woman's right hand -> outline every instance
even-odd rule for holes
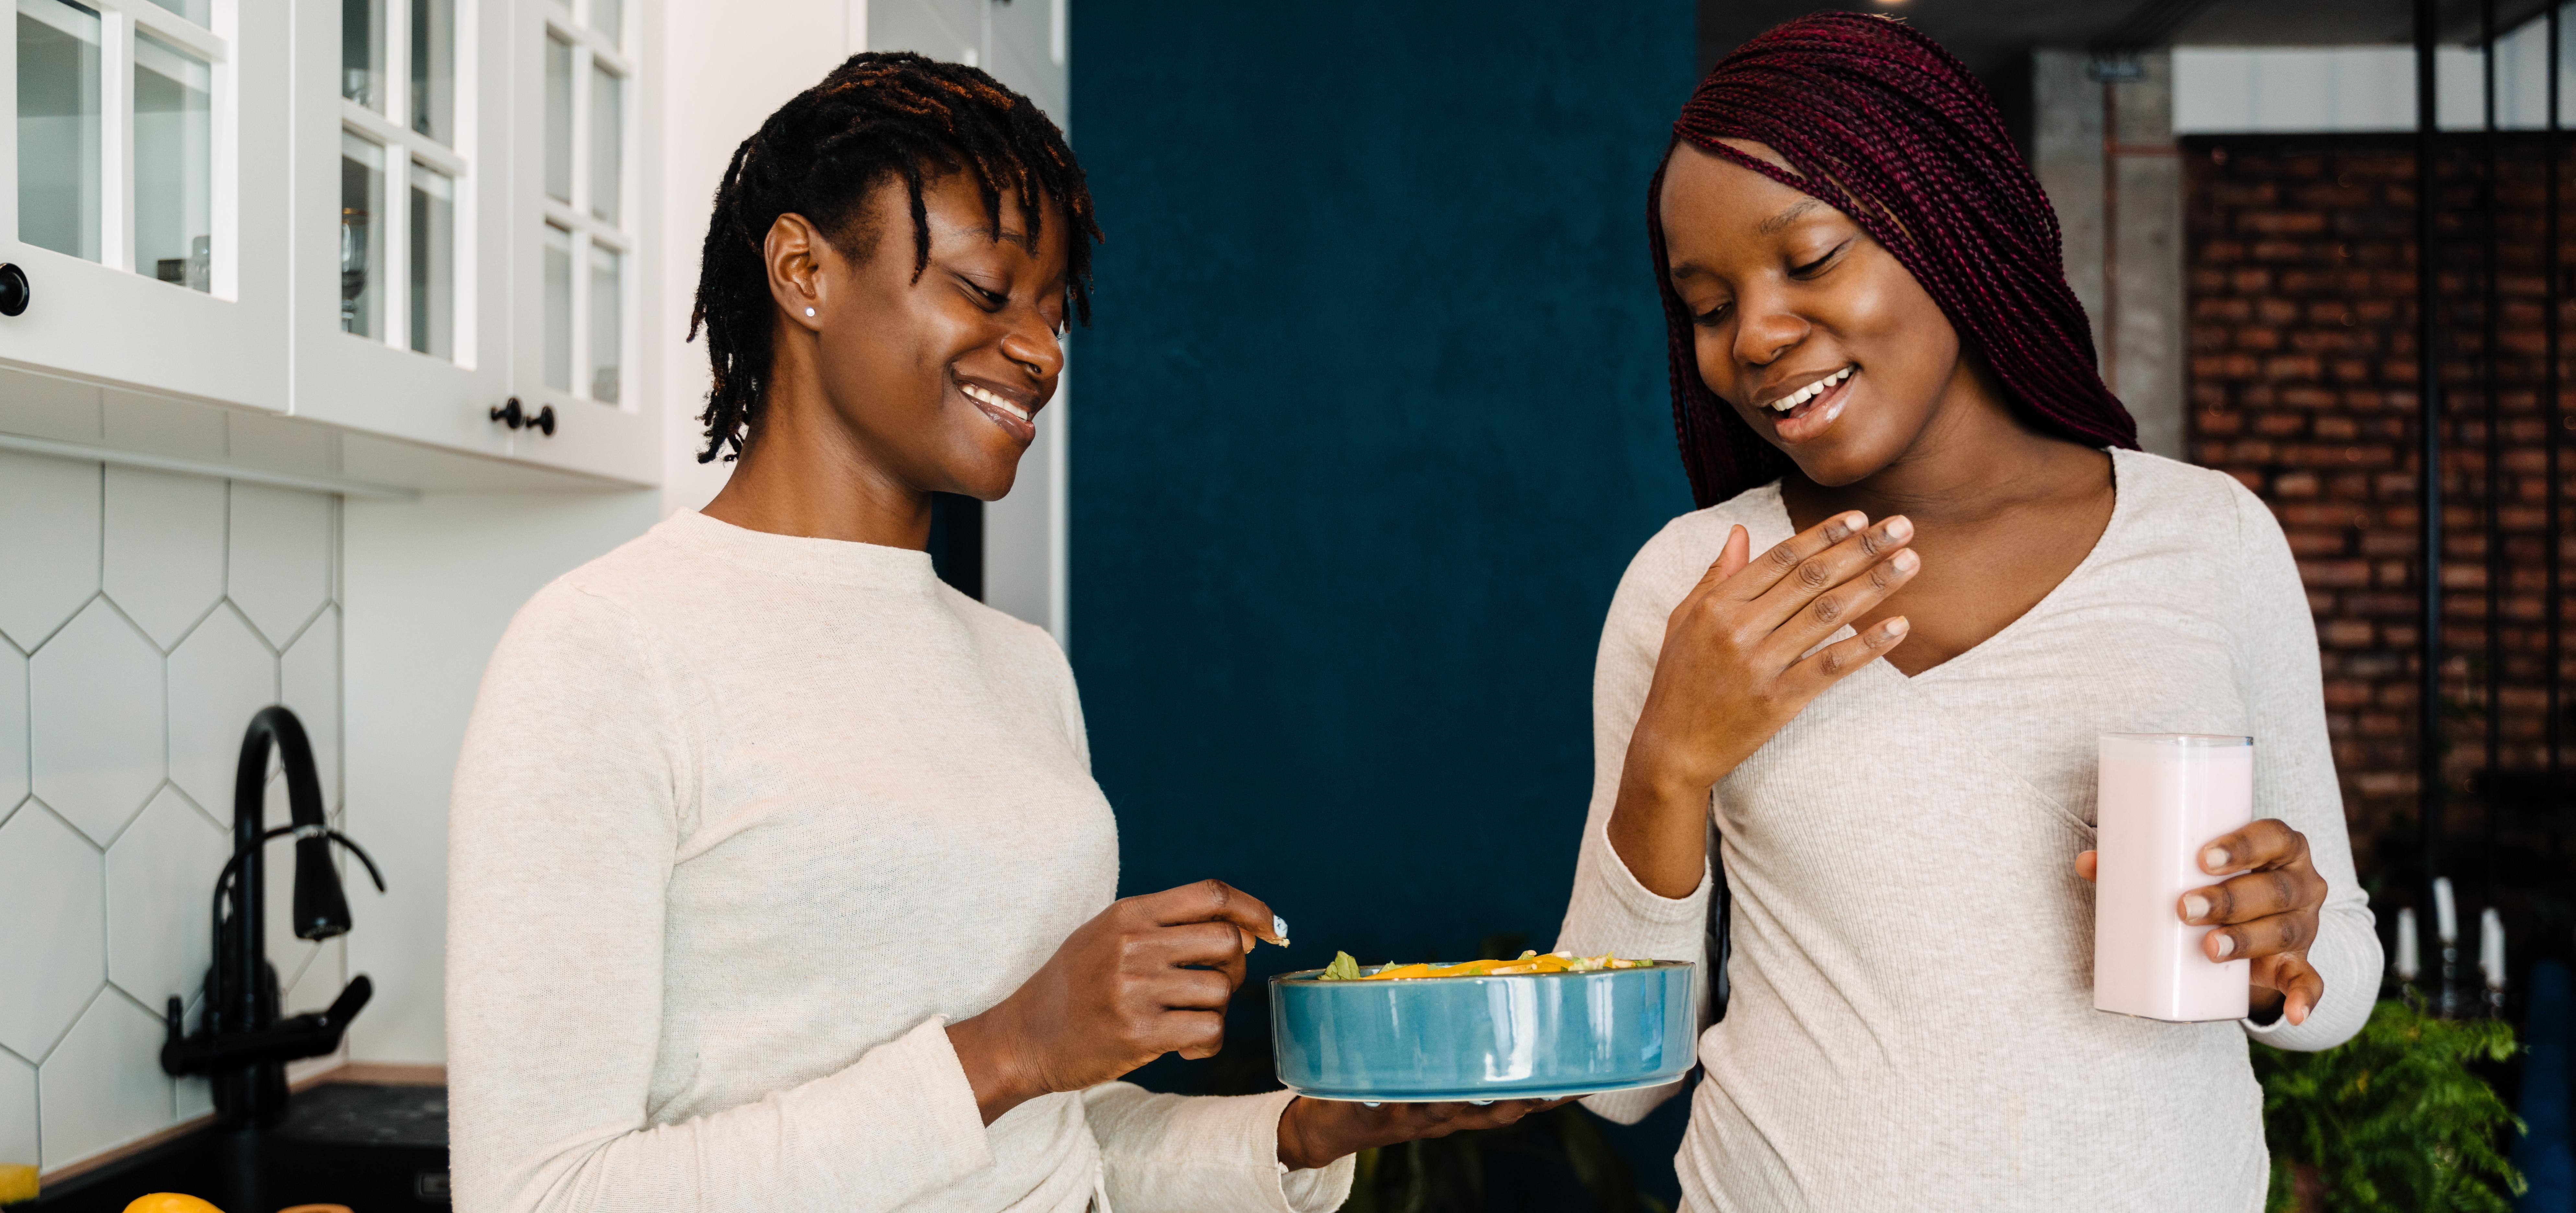
[[[1217,880],[1207,880],[1158,893],[1119,900],[1073,932],[1041,969],[999,1005],[946,1028],[987,1125],[1018,1104],[1047,1093],[1078,1090],[1115,1079],[1169,1051],[1195,1060],[1213,1056],[1223,1043],[1225,1007],[1245,975],[1244,958],[1258,939],[1284,945],[1285,925],[1265,904]]]
[[[1629,745],[1608,838],[1621,859],[1651,892],[1677,900],[1698,888],[1704,872],[1708,791],[1829,686],[1893,648],[1907,633],[1908,621],[1897,616],[1807,656],[1810,649],[1902,587],[1919,568],[1910,521],[1899,514],[1871,526],[1864,515],[1854,510],[1836,515],[1749,560],[1749,534],[1733,527],[1718,559],[1670,615],[1654,675]]]

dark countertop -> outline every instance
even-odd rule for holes
[[[156,1190],[200,1195],[226,1210],[258,1211],[305,1203],[344,1204],[360,1213],[426,1213],[448,1206],[447,1090],[442,1086],[327,1083],[294,1093],[282,1122],[269,1129],[228,1130],[209,1124],[48,1187],[33,1204],[8,1206],[7,1213],[119,1213],[133,1198]]]
[[[272,1131],[282,1137],[300,1141],[446,1148],[448,1142],[446,1089],[442,1086],[402,1086],[349,1083],[331,1083],[309,1088],[292,1096],[286,1119]]]

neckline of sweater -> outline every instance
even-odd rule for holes
[[[677,542],[727,563],[788,578],[893,592],[930,595],[938,584],[930,557],[926,551],[850,541],[780,534],[743,528],[688,509],[674,514],[656,528]]]

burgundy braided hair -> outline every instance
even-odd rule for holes
[[[2014,410],[2033,428],[2088,445],[2137,448],[2135,421],[2100,378],[2087,317],[2063,278],[2061,233],[2053,209],[2009,137],[1991,98],[1961,62],[1926,35],[1892,18],[1824,12],[1789,21],[1743,44],[1704,79],[1675,122],[1674,137],[1838,208],[1886,248],[1928,292],[1968,344],[1984,353]],[[1660,167],[1649,190],[1648,226],[1654,270],[1665,311],[1677,438],[1697,504],[1704,508],[1782,475],[1791,463],[1710,390],[1699,375],[1690,313],[1669,283],[1658,202],[1664,175]],[[1724,145],[1726,138],[1754,141],[1777,151],[1794,172]]]

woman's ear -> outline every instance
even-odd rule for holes
[[[828,290],[823,269],[825,239],[816,227],[803,215],[784,212],[774,221],[765,239],[763,253],[773,299],[788,319],[812,332],[823,328],[822,315]]]

